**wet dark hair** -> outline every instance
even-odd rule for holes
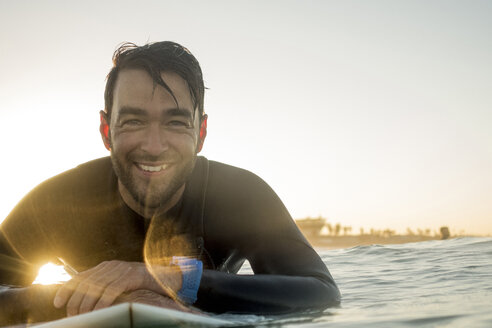
[[[119,72],[125,69],[143,69],[151,76],[155,83],[165,88],[172,96],[179,107],[179,105],[175,96],[169,87],[161,77],[161,72],[166,71],[174,72],[183,78],[187,82],[194,108],[199,110],[200,116],[200,122],[204,113],[204,85],[202,73],[200,66],[198,62],[188,49],[177,43],[169,41],[162,41],[160,42],[150,43],[143,46],[138,46],[132,43],[124,43],[113,53],[113,66],[107,77],[106,87],[104,95],[105,105],[105,111],[110,120],[113,102],[114,90]]]

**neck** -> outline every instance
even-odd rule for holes
[[[186,185],[184,185],[178,189],[178,190],[165,204],[158,207],[153,207],[145,206],[135,200],[125,186],[122,185],[120,181],[118,181],[118,188],[121,196],[123,200],[130,208],[141,216],[145,218],[149,219],[156,215],[165,213],[174,206],[176,205],[182,196]]]

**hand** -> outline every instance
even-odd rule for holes
[[[167,296],[161,295],[152,291],[148,290],[136,290],[131,292],[122,294],[115,300],[114,304],[127,303],[125,302],[139,303],[161,307],[185,312],[198,314],[202,314],[201,312],[193,310],[175,301]]]
[[[117,297],[124,293],[142,289],[150,290],[163,295],[174,297],[176,291],[181,288],[182,277],[178,267],[166,267],[162,266],[153,268],[154,276],[149,272],[145,264],[137,262],[110,261],[108,262],[103,262],[96,266],[75,276],[61,287],[56,294],[53,304],[58,308],[63,307],[66,303],[67,316],[80,314],[107,307],[113,304]],[[158,281],[153,277],[157,277]]]

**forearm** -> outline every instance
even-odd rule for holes
[[[201,313],[186,306],[174,300],[167,296],[162,295],[149,290],[136,290],[122,295],[117,298],[113,304],[127,303],[128,302],[145,304],[165,308],[186,312],[201,314]]]
[[[15,288],[1,287],[2,289],[0,292],[0,326],[1,326],[25,322],[27,316],[26,301],[26,288]]]
[[[31,284],[37,273],[38,268],[27,262],[18,256],[10,246],[1,233],[0,234],[0,284],[4,285],[27,286]]]
[[[182,284],[182,273],[178,266],[172,266],[156,265],[148,266],[144,263],[138,262],[129,262],[114,260],[103,262],[94,267],[75,275],[58,290],[54,299],[53,303],[56,308],[66,307],[68,316],[80,314],[100,309],[111,306],[120,295],[138,290],[146,290],[175,299]]]
[[[52,320],[64,317],[65,313],[64,309],[59,310],[53,307],[53,298],[59,286],[57,285],[44,286],[40,285],[32,285],[32,286],[21,288],[8,288],[0,291],[0,326],[22,323],[31,323]]]
[[[261,314],[273,314],[307,310],[320,310],[340,303],[340,293],[332,279],[322,280],[312,277],[277,275],[238,275],[209,270],[204,270],[198,296],[196,306],[207,311],[216,312],[252,313]]]

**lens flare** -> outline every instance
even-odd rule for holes
[[[71,279],[71,276],[67,273],[63,267],[49,262],[41,267],[38,272],[37,276],[33,283],[34,284],[48,285],[53,284],[57,284],[62,283]]]

